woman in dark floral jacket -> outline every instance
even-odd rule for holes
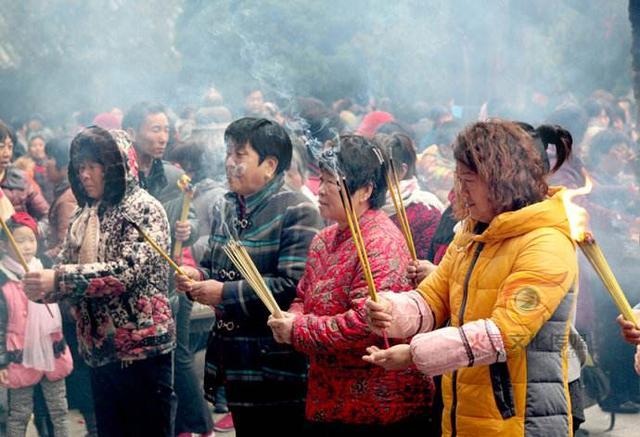
[[[321,231],[312,241],[305,270],[297,289],[298,296],[283,319],[270,318],[269,323],[278,342],[292,344],[295,349],[308,355],[310,360],[306,417],[310,424],[309,436],[361,435],[372,436],[385,435],[430,436],[430,406],[433,393],[433,384],[430,378],[422,376],[415,368],[400,372],[384,372],[361,360],[370,344],[383,345],[366,324],[364,306],[368,290],[339,197],[333,166],[325,161],[333,155],[337,159],[336,166],[347,178],[377,288],[399,292],[412,289],[406,271],[410,256],[400,231],[380,208],[384,204],[387,187],[382,169],[369,141],[359,136],[341,136],[339,148],[327,150],[321,160],[320,210],[322,217],[338,223]]]
[[[80,209],[74,215],[55,269],[29,273],[25,277],[25,289],[30,299],[48,302],[68,300],[76,319],[80,353],[90,367],[98,428],[100,436],[142,435],[173,436],[174,397],[171,352],[174,348],[175,329],[167,295],[168,269],[166,262],[140,237],[133,224],[139,226],[167,251],[169,246],[169,230],[166,215],[160,203],[139,187],[129,170],[135,163],[132,147],[123,131],[110,132],[97,127],[90,127],[79,133],[72,142],[70,151],[69,180]]]

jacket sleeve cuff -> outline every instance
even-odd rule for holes
[[[428,332],[432,330],[434,326],[434,321],[433,314],[426,302],[418,292],[414,291],[400,293],[386,292],[380,293],[380,296],[392,302],[392,323],[391,327],[387,329],[387,335],[392,338],[406,338],[411,337],[419,333]]]

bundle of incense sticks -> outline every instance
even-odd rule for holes
[[[275,318],[283,318],[282,313],[273,295],[267,286],[265,281],[260,273],[243,245],[232,238],[224,247],[225,252],[232,262],[252,288],[265,306]]]
[[[184,194],[181,213],[180,217],[180,221],[186,221],[188,217],[189,210],[194,194],[194,188],[191,184],[191,178],[186,174],[181,176],[179,180],[177,181],[177,185]],[[179,262],[177,263],[182,263],[182,241],[176,241],[173,252],[173,258]]]
[[[360,228],[358,217],[352,203],[352,199],[347,185],[346,178],[342,177],[338,182],[338,189],[342,205],[345,211],[349,228],[353,238],[359,260],[368,286],[369,294],[372,300],[377,302],[377,292],[367,254],[366,249]]]
[[[638,326],[633,310],[610,267],[600,247],[591,234],[587,232],[583,232],[581,238],[576,241],[582,251],[596,272],[624,318]]]
[[[409,250],[412,258],[415,262],[417,259],[417,254],[412,236],[406,211],[403,201],[398,176],[392,158],[390,158],[388,167],[386,165],[386,178],[389,189],[396,211],[407,246]]]
[[[370,297],[374,302],[378,301],[376,286],[373,277],[360,227],[358,217],[353,206],[351,195],[349,191],[345,177],[338,178],[338,189],[342,205],[345,211],[346,216],[349,228],[353,238],[357,253],[367,284]],[[383,331],[383,336],[385,347],[389,349],[389,343],[386,331]]]
[[[569,224],[572,239],[576,242],[596,272],[624,318],[638,326],[637,320],[627,299],[609,265],[600,247],[595,240],[592,234],[586,231],[589,217],[587,211],[583,208],[571,201],[573,197],[589,194],[593,186],[590,176],[584,170],[585,182],[585,186],[575,189],[567,189],[563,196],[563,202]]]

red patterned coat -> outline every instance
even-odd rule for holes
[[[293,324],[292,341],[294,348],[308,355],[310,360],[306,413],[308,420],[319,422],[336,422],[356,424],[388,424],[413,416],[429,413],[433,392],[433,382],[413,368],[399,372],[388,372],[379,367],[370,365],[362,360],[366,347],[374,344],[382,347],[382,340],[368,329],[365,320],[364,304],[368,294],[367,288],[349,230],[340,230],[336,224],[320,232],[314,239],[310,247],[304,274],[298,285],[298,296],[289,310],[298,315]],[[361,217],[360,224],[375,282],[378,290],[406,291],[412,288],[405,275],[409,255],[401,233],[384,212],[369,210]]]

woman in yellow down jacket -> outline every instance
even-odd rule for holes
[[[461,221],[460,228],[438,268],[420,284],[416,291],[401,294],[381,293],[379,303],[367,302],[368,321],[372,329],[379,333],[384,329],[391,338],[412,338],[411,342],[383,350],[371,346],[363,359],[391,370],[415,364],[424,374],[441,375],[444,406],[442,424],[443,436],[568,436],[572,434],[571,412],[567,376],[567,340],[576,294],[573,289],[577,274],[576,254],[562,200],[563,188],[549,188],[545,180],[545,147],[515,124],[507,121],[476,122],[460,133],[453,144],[456,163],[456,212]],[[571,154],[571,136],[558,126],[554,172]]]

